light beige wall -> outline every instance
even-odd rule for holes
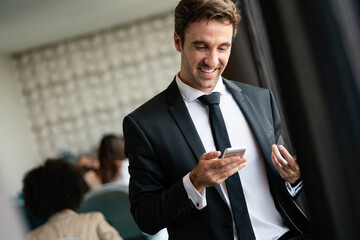
[[[30,122],[27,115],[24,103],[21,99],[20,87],[15,79],[14,72],[12,68],[10,57],[2,55],[0,55],[0,179],[4,184],[10,196],[15,196],[21,189],[21,183],[23,175],[27,170],[36,164],[39,159],[35,149],[36,147],[30,129]]]
[[[25,240],[25,234],[26,230],[24,222],[16,208],[15,209],[14,203],[8,194],[4,189],[4,185],[3,182],[0,182],[0,224],[0,239],[13,240]]]
[[[180,69],[180,55],[175,49],[173,41],[173,28],[174,20],[173,12],[125,25],[116,27],[73,39],[68,39],[59,43],[27,51],[16,55],[14,60],[17,77],[29,116],[31,127],[41,159],[55,157],[63,151],[71,152],[75,156],[81,153],[88,152],[97,148],[103,135],[109,133],[122,134],[122,120],[129,113],[167,87]]]
[[[54,44],[16,54],[12,59],[3,55],[0,59],[0,173],[6,181],[6,186],[13,196],[21,190],[21,181],[24,173],[47,158],[57,156],[61,151],[66,150],[76,155],[96,149],[102,136],[107,133],[122,134],[122,121],[125,116],[137,107],[167,87],[180,68],[180,54],[175,50],[173,42],[173,12],[164,14],[126,25],[112,28],[77,38],[67,40]]]

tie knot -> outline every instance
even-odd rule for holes
[[[218,92],[214,92],[208,95],[203,95],[199,97],[198,96],[199,102],[200,100],[203,104],[208,105],[219,104],[220,102],[220,93]]]

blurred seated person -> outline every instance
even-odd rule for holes
[[[128,166],[128,160],[125,155],[124,150],[124,138],[113,134],[108,134],[103,137],[100,143],[98,153],[98,157],[100,165],[99,168],[85,173],[84,178],[90,189],[94,189],[108,183],[113,183],[125,185],[128,185],[129,181]]]
[[[108,223],[100,212],[96,212],[79,214],[75,212],[79,207],[83,200],[87,187],[79,168],[64,159],[48,159],[44,164],[29,171],[25,176],[23,180],[23,194],[25,206],[32,215],[41,219],[47,219],[44,225],[39,226],[28,234],[28,240],[49,240],[67,238],[78,238],[90,240],[122,240],[118,232]]]
[[[99,168],[99,162],[92,154],[84,153],[82,154],[80,154],[77,160],[77,162],[76,164],[81,168],[83,172],[86,172],[91,170],[95,170]]]

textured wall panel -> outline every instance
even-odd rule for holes
[[[65,150],[77,154],[89,151],[96,148],[103,134],[111,132],[122,134],[122,121],[124,116],[165,88],[180,69],[180,56],[176,51],[173,44],[173,13],[115,28],[83,37],[64,41],[57,44],[32,50],[16,55],[14,59],[18,78],[38,148],[41,158],[52,157]]]

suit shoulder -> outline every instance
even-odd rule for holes
[[[272,95],[272,93],[269,89],[256,86],[244,83],[231,80],[226,80],[225,78],[224,82],[227,87],[231,88],[236,90],[237,88],[243,94],[251,98],[253,97],[258,98],[261,96],[268,98]]]
[[[162,105],[163,106],[164,106],[168,105],[165,103],[167,102],[166,97],[166,90],[164,90],[147,101],[130,113],[128,116],[139,117],[148,116],[156,114],[158,114],[161,109],[163,109]]]
[[[269,92],[269,89],[256,86],[245,83],[240,82],[232,80],[227,80],[230,82],[234,84],[242,90],[248,92]]]

